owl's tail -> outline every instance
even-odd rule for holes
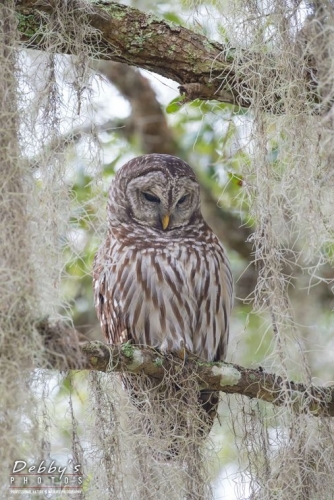
[[[152,385],[152,381],[147,379],[143,380],[139,375],[122,375],[124,387],[129,395],[133,408],[138,411],[137,417],[133,414],[131,419],[134,425],[142,435],[148,437],[143,447],[152,448],[149,453],[163,461],[178,460],[192,455],[197,452],[208,435],[216,417],[220,393],[208,390],[196,391],[195,387],[185,382],[177,383],[175,379],[165,384]],[[135,425],[134,417],[138,425]]]
[[[199,449],[204,441],[208,436],[210,432],[217,414],[219,399],[219,392],[206,390],[199,391],[197,411],[189,415],[189,404],[185,395],[183,395],[184,403],[183,409],[185,409],[187,414],[177,416],[177,422],[171,434],[170,444],[165,457],[169,460],[177,459],[194,451]]]
[[[218,406],[219,402],[219,392],[206,390],[201,390],[199,397],[199,402],[203,410],[206,427],[205,437],[207,436],[211,429],[213,425],[215,419],[217,415]]]

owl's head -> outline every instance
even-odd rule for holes
[[[163,154],[149,154],[132,159],[118,171],[111,187],[109,199],[109,215],[112,222],[130,222],[164,231],[168,231],[186,226],[193,223],[200,217],[200,193],[199,186],[194,173],[190,166],[179,158]]]

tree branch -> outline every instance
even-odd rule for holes
[[[124,63],[149,70],[180,83],[180,91],[184,96],[186,102],[197,98],[207,100],[212,99],[248,108],[251,103],[250,98],[245,99],[239,92],[240,87],[244,90],[248,88],[240,70],[237,77],[233,67],[233,55],[227,47],[179,25],[162,20],[150,14],[146,14],[136,9],[110,1],[97,0],[85,13],[85,21],[96,33],[95,37],[90,33],[83,41],[93,58],[110,60]],[[58,43],[52,49],[47,45],[48,21],[54,17],[59,0],[16,0],[16,7],[21,43],[26,47],[41,50],[49,50],[73,54],[75,43],[75,32],[66,31],[66,43]],[[76,12],[82,14],[82,4],[73,0],[70,5],[69,15],[75,16]],[[273,101],[279,101],[278,96],[273,96]],[[244,95],[251,95],[251,92],[244,92]]]
[[[165,356],[150,347],[141,348],[127,343],[120,346],[107,345],[96,341],[82,345],[82,351],[86,359],[85,364],[86,369],[102,371],[124,372],[136,374],[143,374],[159,380],[163,379],[165,372],[176,366],[181,365],[187,366],[188,374],[190,367],[192,372],[197,375],[200,387],[229,394],[238,394],[252,398],[256,398],[280,406],[290,404],[295,411],[309,412],[315,416],[325,415],[334,416],[334,387],[307,386],[303,384],[284,380],[277,375],[265,372],[261,368],[255,369],[245,368],[235,364],[222,362],[210,363],[202,362],[193,356],[187,354],[184,362],[171,355]]]
[[[119,131],[128,138],[132,135],[136,135],[140,141],[141,148],[144,154],[155,153],[177,155],[179,154],[176,141],[168,125],[165,115],[148,79],[132,67],[125,64],[101,60],[91,62],[91,67],[96,71],[103,75],[115,86],[131,106],[131,115],[127,122],[127,126]]]
[[[221,362],[212,363],[204,362],[194,356],[187,353],[185,361],[173,355],[163,355],[155,349],[148,347],[139,347],[128,343],[118,346],[109,345],[96,341],[82,343],[80,336],[76,330],[59,322],[54,324],[49,323],[49,319],[45,318],[36,323],[35,327],[43,339],[46,356],[48,363],[46,367],[61,370],[75,369],[80,370],[94,370],[104,372],[115,372],[145,375],[161,381],[167,372],[172,369],[182,375],[182,367],[186,368],[186,374],[192,373],[197,376],[200,388],[223,392],[229,394],[237,394],[262,400],[278,406],[288,405],[297,412],[307,412],[315,416],[334,416],[334,387],[308,386],[303,384],[285,380],[281,377],[274,374],[265,372],[262,368],[252,369],[242,367],[236,364]]]

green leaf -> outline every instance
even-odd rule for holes
[[[179,111],[181,106],[182,106],[184,100],[184,96],[178,96],[172,100],[167,106],[166,108],[166,112],[169,114],[175,113]]]
[[[182,25],[183,21],[182,20],[176,13],[172,12],[165,12],[163,15],[164,19],[168,21],[172,22],[179,25]]]

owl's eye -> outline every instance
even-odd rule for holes
[[[184,203],[188,196],[189,195],[185,195],[183,196],[178,200],[177,205],[180,205]]]
[[[143,192],[143,194],[146,200],[148,200],[150,202],[156,203],[160,203],[160,199],[157,197],[149,193]]]

